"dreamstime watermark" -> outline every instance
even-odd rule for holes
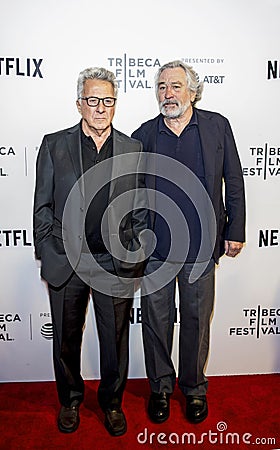
[[[72,188],[65,205],[62,224],[62,234],[67,257],[75,272],[88,284],[100,292],[111,295],[114,288],[121,283],[126,284],[136,281],[141,281],[142,290],[147,295],[160,289],[173,279],[181,269],[186,259],[190,244],[190,236],[188,223],[183,213],[175,202],[168,196],[152,188],[139,187],[133,182],[127,190],[118,186],[126,186],[122,177],[128,176],[136,178],[145,176],[160,177],[182,191],[191,201],[199,218],[201,238],[199,250],[189,278],[190,283],[195,282],[205,270],[212,256],[216,240],[216,218],[212,203],[206,190],[200,180],[183,164],[169,157],[152,153],[128,153],[114,156],[99,163],[82,175]],[[144,261],[153,253],[156,243],[156,238],[152,230],[140,229],[138,239],[141,245],[131,250],[123,246],[120,237],[120,231],[124,218],[131,214],[137,215],[137,211],[149,210],[161,215],[168,225],[171,237],[171,242],[168,256],[159,269],[150,274],[140,278],[128,278],[110,273],[99,265],[87,246],[85,235],[85,220],[87,211],[94,198],[107,183],[110,183],[110,200],[103,216],[101,227],[102,239],[108,251],[121,267],[131,267]],[[86,258],[81,257],[82,245],[86,247]],[[79,209],[84,209],[84,214],[78,214]]]
[[[146,428],[137,435],[137,442],[142,445],[149,444],[153,444],[157,443],[163,445],[171,444],[174,445],[199,445],[208,444],[225,446],[226,445],[234,445],[236,446],[245,444],[246,445],[276,445],[276,438],[272,437],[256,437],[254,438],[252,434],[248,432],[242,434],[235,432],[231,432],[227,431],[228,426],[226,422],[221,421],[216,424],[216,431],[211,430],[198,434],[191,432],[178,433],[174,432],[169,433],[159,432],[161,433],[149,432],[148,428]]]

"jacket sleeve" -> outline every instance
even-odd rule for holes
[[[35,255],[39,260],[41,257],[41,251],[42,245],[51,233],[53,225],[53,219],[54,201],[53,197],[54,177],[54,173],[53,162],[50,154],[47,137],[45,136],[40,147],[36,165],[36,179],[33,212],[33,233],[35,249]]]
[[[244,180],[241,165],[231,127],[227,119],[225,119],[224,146],[225,151],[224,156],[224,172],[223,174],[225,186],[225,201],[227,220],[225,234],[225,239],[228,240],[240,242],[245,242],[245,199]]]
[[[141,249],[141,261],[139,261],[139,269],[143,268],[143,263],[146,258],[146,250],[147,246],[146,237],[146,233],[142,233],[148,228],[148,209],[147,194],[145,180],[145,166],[146,168],[145,156],[142,151],[142,144],[139,142],[140,149],[139,154],[137,168],[136,173],[136,177],[135,186],[136,186],[133,204],[132,216],[131,217],[133,232],[133,238],[130,243],[129,248],[130,251],[133,251]]]
[[[134,233],[138,240],[141,232],[147,229],[148,206],[147,199],[147,195],[145,181],[145,169],[146,165],[145,160],[145,156],[142,151],[142,144],[139,142],[140,147],[139,158],[137,169],[136,180],[136,191],[134,201],[134,208],[132,214],[132,220]]]

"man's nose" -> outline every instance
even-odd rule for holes
[[[173,97],[173,90],[172,86],[167,85],[165,91],[165,98],[169,98]]]
[[[96,109],[99,113],[101,113],[105,112],[105,107],[102,101],[100,100],[98,105]]]

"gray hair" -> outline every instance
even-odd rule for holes
[[[77,83],[77,99],[79,99],[82,95],[84,84],[86,80],[91,79],[97,79],[106,81],[110,82],[113,87],[114,91],[114,97],[117,98],[118,90],[118,84],[115,77],[114,73],[104,68],[92,67],[93,68],[88,68],[80,72]]]
[[[160,67],[155,77],[155,81],[156,93],[158,99],[158,86],[159,78],[161,74],[165,69],[176,68],[182,68],[186,75],[187,86],[190,91],[195,94],[195,98],[192,103],[193,107],[200,100],[201,100],[203,88],[203,83],[199,81],[199,76],[192,67],[185,64],[179,60],[174,60],[176,61],[169,62]]]

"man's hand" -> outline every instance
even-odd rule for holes
[[[225,243],[225,254],[230,257],[234,257],[240,253],[243,247],[243,243],[234,241],[230,241],[226,240]]]

